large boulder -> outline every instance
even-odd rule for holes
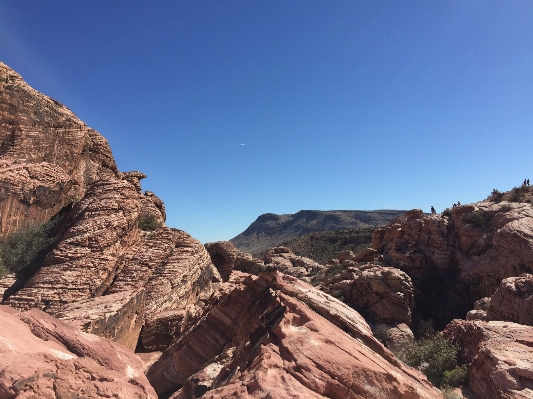
[[[357,312],[343,303],[294,277],[275,272],[263,272],[257,278],[234,272],[229,281],[221,287],[224,291],[220,301],[190,332],[165,351],[148,373],[149,379],[158,393],[175,391],[170,398],[183,399],[192,397],[215,398],[237,397],[248,398],[326,398],[443,398],[421,373],[402,364],[372,336],[369,326]]]
[[[278,246],[268,250],[263,259],[265,265],[274,267],[282,273],[298,277],[305,277],[315,275],[326,268],[322,265],[321,265],[309,258],[294,254],[288,247]]]
[[[533,327],[508,322],[496,321],[475,321],[453,320],[444,331],[445,337],[460,345],[462,358],[468,366],[469,385],[473,392],[481,398],[492,399],[507,399],[512,398],[521,399],[532,398],[533,376]]]
[[[0,306],[0,398],[66,398],[83,397],[96,399],[113,397],[120,398],[157,399],[157,395],[143,374],[144,361],[127,349],[104,338],[82,332],[37,309],[21,312],[7,306]]]
[[[523,274],[518,277],[510,277],[503,280],[499,287],[490,299],[490,303],[487,314],[488,320],[499,320],[508,321],[533,326],[533,274]]]
[[[47,221],[66,205],[82,198],[89,187],[96,181],[117,178],[119,174],[107,140],[76,117],[74,113],[58,102],[34,90],[12,69],[0,62],[0,183],[0,236],[35,222]]]
[[[237,270],[254,274],[258,274],[264,263],[259,259],[254,258],[249,254],[245,253],[237,249],[233,243],[228,241],[219,241],[217,242],[204,244],[210,255],[214,265],[215,265],[224,281],[228,280],[230,275],[233,270]]]

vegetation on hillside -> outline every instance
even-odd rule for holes
[[[505,192],[501,192],[495,188],[490,194],[487,199],[496,203],[504,201],[515,202],[524,202],[533,204],[533,186],[522,185],[515,187],[509,191]]]
[[[39,253],[51,244],[56,239],[50,235],[55,224],[53,219],[47,222],[40,224],[35,224],[29,227],[19,229],[0,239],[0,277],[8,273],[15,273],[20,271],[27,267],[38,257]]]
[[[312,259],[321,264],[326,264],[329,260],[337,258],[340,252],[347,250],[357,253],[371,245],[373,228],[367,228],[365,229],[356,229],[337,231],[332,231],[316,232],[301,236],[283,243],[280,245],[290,248],[294,254],[298,254],[302,253],[303,256]]]

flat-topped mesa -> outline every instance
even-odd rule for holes
[[[0,237],[18,228],[48,220],[66,205],[82,198],[90,185],[96,181],[104,179],[117,178],[119,173],[107,140],[76,117],[74,113],[60,103],[33,89],[13,70],[0,61]]]

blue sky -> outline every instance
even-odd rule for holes
[[[495,188],[507,191],[533,175],[533,2],[516,0],[503,1],[356,1],[251,0],[205,1],[82,1],[0,0],[0,59],[21,74],[30,85],[66,105],[108,139],[121,171],[140,170],[149,176],[142,181],[143,189],[153,191],[165,201],[168,225],[182,229],[204,242],[231,239],[263,213],[293,213],[303,209],[423,209],[427,212],[432,204],[439,212],[459,199],[463,204],[484,199]]]

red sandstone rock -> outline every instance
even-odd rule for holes
[[[325,267],[308,258],[296,255],[287,247],[278,246],[280,247],[271,248],[265,255],[263,260],[264,260],[265,265],[274,267],[282,273],[298,277],[304,277],[316,274],[320,271],[325,269]]]
[[[124,346],[134,351],[137,345],[141,328],[144,320],[145,291],[142,289],[136,292],[134,291],[126,291],[114,294],[84,300],[69,304],[62,308],[60,312],[53,316],[85,332],[107,338]]]
[[[362,317],[346,305],[313,287],[287,275],[266,272],[257,277],[237,278],[232,281],[238,286],[192,330],[191,334],[168,349],[147,375],[158,392],[179,388],[170,398],[182,399],[204,394],[203,398],[226,398],[230,397],[255,398],[384,398],[442,398],[439,392],[429,384],[421,373],[402,364],[371,335],[370,329]],[[272,292],[280,289],[279,300]]]
[[[385,343],[388,348],[395,353],[398,353],[404,350],[405,347],[414,341],[414,337],[413,333],[409,327],[404,323],[399,324],[388,329]]]
[[[68,397],[105,398],[114,397],[119,398],[156,399],[157,396],[142,372],[143,362],[134,354],[125,348],[106,339],[82,332],[36,309],[21,313],[9,307],[0,306],[0,394],[0,398],[64,398]]]
[[[237,270],[254,274],[258,274],[263,265],[262,261],[258,259],[254,259],[251,255],[238,250],[233,243],[226,241],[221,241],[217,242],[204,244],[210,255],[214,265],[215,265],[224,281],[228,280],[230,275],[233,270]]]
[[[24,227],[36,221],[43,222],[49,219],[63,207],[74,200],[82,198],[90,185],[99,180],[117,178],[118,171],[107,141],[97,132],[91,129],[62,104],[34,90],[14,71],[0,61],[0,236],[19,227]]]
[[[46,258],[44,266],[26,283],[25,287],[9,298],[6,304],[22,309],[35,308],[57,311],[65,304],[101,295],[111,284],[120,268],[125,250],[138,239],[137,221],[141,207],[139,196],[131,184],[123,180],[94,182],[86,195],[73,209],[69,217],[71,226],[66,232],[57,246]]]
[[[506,399],[510,398],[523,399],[533,397],[531,389],[533,385],[533,327],[508,322],[496,321],[473,321],[453,320],[444,331],[445,336],[460,345],[462,355],[468,364],[469,385],[473,392],[481,398],[492,399]]]
[[[357,309],[361,311],[376,323],[394,324],[401,323],[411,324],[412,311],[414,304],[413,285],[408,275],[398,269],[370,264],[353,267],[349,267],[340,274],[323,283],[320,288],[328,293],[342,292],[343,300],[351,304]]]
[[[500,286],[492,296],[487,314],[488,320],[499,320],[510,321],[531,326],[533,326],[533,274],[523,274],[518,277],[512,277],[502,280]]]

